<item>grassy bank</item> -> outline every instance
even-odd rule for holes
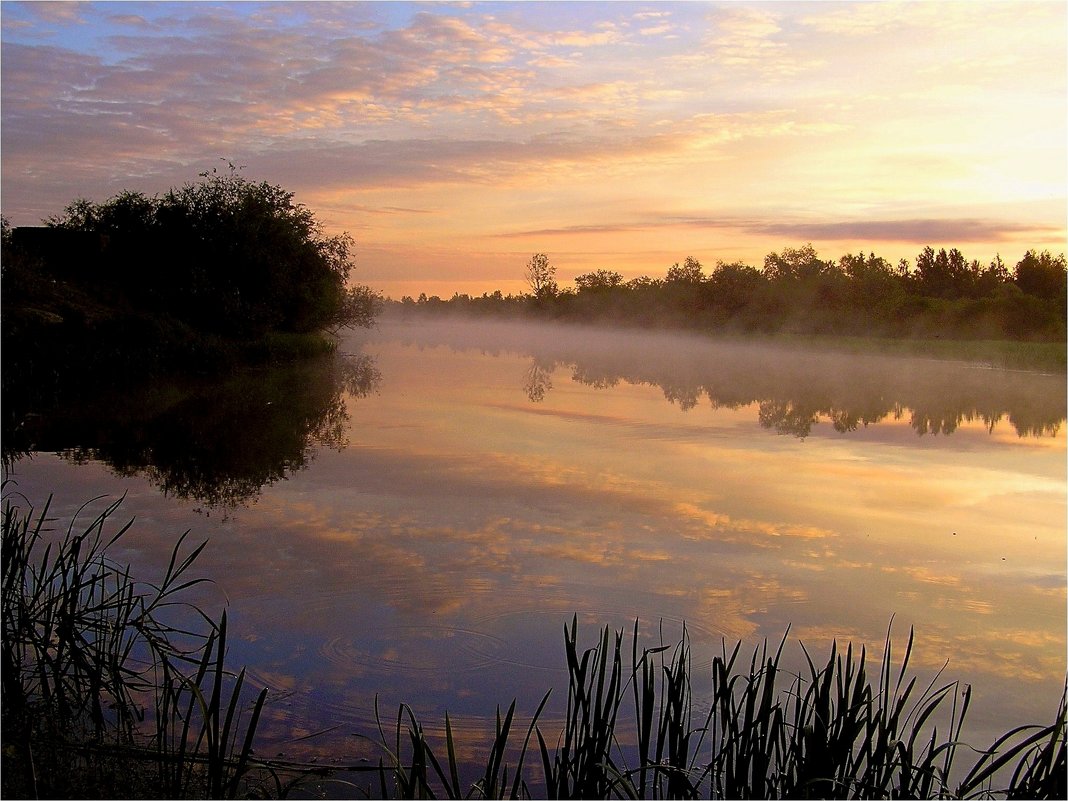
[[[966,362],[991,367],[1063,374],[1068,368],[1068,342],[1061,340],[1042,340],[959,338],[936,336],[888,336],[785,332],[741,331],[724,328],[697,328],[669,319],[648,320],[617,318],[553,318],[537,314],[521,305],[496,314],[443,302],[438,304],[387,304],[384,320],[455,320],[500,322],[511,320],[519,322],[538,320],[585,327],[602,327],[606,330],[673,332],[707,337],[711,340],[738,343],[757,343],[859,355],[883,355]]]
[[[451,718],[445,716],[443,739],[430,736],[407,705],[378,729],[379,763],[334,764],[329,768],[260,759],[252,748],[267,692],[246,689],[243,672],[225,668],[226,615],[216,619],[182,600],[186,590],[200,582],[190,571],[205,545],[190,547],[179,537],[160,583],[141,584],[107,555],[131,524],[114,528],[117,501],[86,525],[53,532],[47,504],[39,512],[8,492],[3,510],[3,793],[5,797],[281,797],[303,790],[353,797],[745,798],[830,797],[885,798],[1008,797],[1063,798],[1065,793],[1065,702],[1051,713],[1052,723],[1015,727],[980,751],[968,746],[964,729],[972,690],[953,681],[920,685],[909,670],[914,638],[899,650],[888,632],[882,663],[869,669],[866,652],[832,646],[827,659],[812,659],[798,675],[784,669],[784,643],[762,643],[746,660],[740,643],[713,659],[711,699],[694,699],[688,637],[671,646],[642,647],[636,623],[629,639],[605,627],[590,647],[581,646],[576,619],[564,628],[564,656],[568,670],[564,717],[542,719],[550,693],[526,723],[518,721],[515,702],[497,713],[490,751],[479,765],[460,764]]]
[[[1066,342],[1037,342],[1010,340],[966,339],[860,337],[811,335],[791,336],[770,336],[767,341],[779,344],[787,344],[858,355],[886,355],[969,362],[988,367],[1055,373],[1064,373],[1068,368]]]
[[[13,297],[7,298],[3,308],[4,370],[24,382],[50,386],[58,384],[114,383],[168,374],[215,375],[230,372],[238,367],[278,363],[333,351],[335,341],[322,333],[270,331],[247,337],[224,336],[194,328],[179,319],[114,305],[91,303],[77,292],[65,292],[66,285],[59,281],[47,295],[23,302]]]

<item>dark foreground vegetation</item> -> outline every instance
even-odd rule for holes
[[[923,248],[913,264],[903,259],[896,266],[873,253],[847,254],[836,261],[821,259],[811,244],[767,255],[761,269],[744,263],[717,263],[708,275],[695,257],[671,266],[663,279],[644,276],[626,282],[618,271],[603,269],[576,277],[574,288],[559,288],[554,267],[544,253],[534,254],[525,271],[530,294],[505,296],[498,292],[477,297],[457,294],[447,301],[436,297],[403,298],[395,305],[410,312],[457,312],[501,316],[524,316],[586,322],[596,321],[647,327],[672,327],[724,333],[969,340],[1013,340],[1064,343],[1066,304],[1066,256],[1029,250],[1012,268],[998,257],[990,265],[967,259],[958,249]]]
[[[41,227],[3,228],[2,314],[5,390],[9,379],[50,391],[60,384],[114,383],[166,373],[216,373],[231,367],[322,353],[332,346],[321,332],[372,324],[381,300],[366,286],[349,286],[353,241],[347,234],[328,236],[312,212],[281,187],[246,180],[232,164],[229,171],[204,173],[199,180],[155,197],[127,191],[100,204],[80,199]]]
[[[38,512],[9,492],[3,508],[3,797],[258,797],[329,792],[343,796],[423,797],[676,798],[827,798],[1066,797],[1065,706],[1063,697],[1049,725],[1018,726],[977,752],[962,739],[971,688],[937,678],[924,688],[909,674],[912,634],[895,666],[888,632],[882,665],[869,675],[865,651],[832,647],[828,657],[795,674],[780,667],[784,644],[763,644],[745,661],[739,644],[712,661],[712,695],[707,704],[693,697],[687,636],[674,646],[640,647],[637,623],[628,649],[622,633],[604,629],[591,649],[580,648],[576,621],[563,630],[569,681],[563,718],[547,714],[548,693],[525,726],[517,720],[515,702],[498,715],[483,765],[460,764],[451,721],[446,714],[442,738],[429,734],[404,704],[388,725],[379,717],[378,760],[324,768],[261,758],[254,749],[256,729],[268,698],[225,667],[226,615],[216,619],[183,601],[183,593],[199,581],[189,573],[202,548],[178,539],[161,582],[142,584],[107,556],[130,524],[110,532],[117,501],[84,527],[51,532],[47,505]]]

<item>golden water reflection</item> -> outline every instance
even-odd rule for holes
[[[1051,717],[1065,678],[1065,451],[1063,378],[931,364],[749,352],[750,361],[786,377],[735,375],[742,357],[666,336],[572,341],[555,331],[385,327],[366,340],[344,343],[371,358],[382,376],[372,393],[344,395],[346,448],[324,448],[302,469],[262,489],[255,505],[235,508],[225,519],[199,517],[195,500],[161,496],[144,474],[117,475],[99,462],[76,464],[43,454],[15,467],[20,490],[33,498],[60,488],[56,515],[100,493],[129,493],[123,511],[139,518],[122,557],[149,573],[166,562],[172,535],[188,529],[211,541],[201,565],[216,582],[209,603],[229,602],[235,659],[282,698],[267,732],[286,753],[318,747],[354,748],[348,733],[372,727],[375,695],[386,710],[407,700],[427,723],[440,722],[444,710],[462,721],[490,721],[495,706],[517,697],[528,715],[562,672],[562,626],[575,613],[591,639],[601,624],[628,628],[636,618],[654,640],[661,624],[669,641],[687,624],[699,672],[722,642],[776,640],[788,629],[818,653],[832,638],[862,644],[878,660],[891,618],[899,638],[916,628],[915,667],[930,676],[948,660],[947,676],[974,684],[977,737]],[[768,425],[767,398],[789,399],[790,418],[809,421],[803,428]],[[296,745],[292,738],[337,725],[336,734]],[[539,360],[543,393],[530,394],[531,360]],[[804,383],[825,394],[813,403],[795,392]],[[595,351],[611,356],[611,368],[595,365]],[[671,361],[681,378],[658,379]],[[831,420],[861,420],[855,428]]]

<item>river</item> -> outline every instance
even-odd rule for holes
[[[557,687],[546,715],[560,714],[565,670],[562,629],[577,615],[581,643],[591,646],[601,626],[629,630],[636,619],[647,644],[677,642],[684,624],[692,646],[696,703],[713,656],[741,641],[744,653],[790,634],[786,660],[801,668],[800,640],[819,662],[833,640],[864,647],[877,666],[889,629],[899,657],[912,628],[916,634],[911,669],[926,682],[937,673],[972,685],[975,694],[965,733],[977,747],[1019,723],[1051,723],[1066,676],[1066,477],[1064,376],[1001,370],[954,362],[840,354],[690,336],[513,323],[393,321],[343,339],[336,363],[261,372],[194,389],[155,388],[147,397],[88,401],[62,420],[36,420],[24,456],[8,468],[9,486],[38,507],[51,492],[54,519],[84,518],[123,495],[118,518],[135,522],[112,555],[146,580],[161,573],[177,535],[209,541],[194,570],[214,582],[192,591],[206,611],[228,610],[231,665],[247,665],[250,683],[271,688],[257,752],[297,759],[349,759],[374,755],[376,700],[387,720],[406,702],[429,730],[440,729],[446,709],[467,754],[486,746],[497,706],[517,700],[518,715],[528,718],[547,689]]]

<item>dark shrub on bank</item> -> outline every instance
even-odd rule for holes
[[[268,331],[307,332],[346,325],[366,325],[374,315],[373,303],[358,311],[346,307],[353,241],[347,233],[328,237],[310,209],[293,201],[293,194],[276,185],[247,181],[231,166],[229,173],[203,173],[200,180],[154,198],[127,191],[99,205],[81,199],[47,222],[57,242],[38,249],[44,257],[46,270],[139,310],[165,314],[201,330],[228,336],[256,336]]]
[[[353,241],[347,234],[328,236],[311,211],[278,186],[246,180],[231,166],[230,171],[203,173],[200,180],[153,198],[127,191],[100,204],[80,199],[42,226],[12,229],[3,223],[2,306],[4,430],[9,433],[28,413],[39,412],[63,396],[79,397],[100,387],[116,388],[175,373],[215,375],[241,367],[321,355],[334,347],[323,333],[372,324],[382,302],[367,286],[349,286]]]
[[[100,204],[80,199],[47,221],[47,227],[4,229],[3,287],[5,342],[18,352],[40,336],[50,347],[40,356],[53,355],[63,367],[95,360],[88,348],[105,353],[107,364],[132,362],[146,367],[227,357],[240,360],[243,347],[272,333],[313,335],[320,331],[372,324],[380,300],[367,287],[349,287],[353,242],[347,233],[329,237],[311,211],[280,186],[246,180],[231,166],[229,172],[202,173],[201,180],[152,198],[136,192],[124,192]]]

